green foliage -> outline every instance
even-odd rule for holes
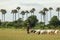
[[[15,9],[11,11],[11,13],[15,13],[19,12]]]
[[[0,19],[0,21],[0,26],[2,23]]]
[[[20,10],[20,7],[15,8],[18,10]]]
[[[43,29],[45,28],[44,24],[45,26],[44,22],[41,22],[39,23],[42,30]]]
[[[7,26],[11,26],[14,25],[10,23],[12,22],[9,22],[5,25]]]
[[[43,8],[43,10],[41,10],[39,13],[41,14],[41,20],[42,20],[42,16],[43,16],[43,20],[44,22],[40,22],[39,24],[38,21],[37,17],[34,14],[35,11],[37,10],[35,8],[33,8],[29,11],[28,10],[25,10],[25,11],[23,10],[21,11],[21,13],[20,13],[20,7],[17,7],[16,9],[14,9],[10,12],[13,13],[13,21],[12,22],[5,22],[5,15],[7,12],[5,9],[2,9],[0,11],[2,13],[2,21],[3,21],[3,19],[4,19],[4,22],[2,22],[0,21],[0,27],[3,27],[3,28],[11,28],[14,27],[14,28],[23,28],[26,27],[26,25],[29,22],[32,28],[33,27],[33,28],[41,28],[41,29],[44,29],[44,28],[60,28],[60,22],[59,19],[57,18],[57,16],[53,16],[49,22],[49,24],[45,25],[45,20],[46,18],[45,18],[46,12],[50,10],[50,17],[51,17],[51,10],[53,10],[53,8],[52,7],[49,7],[49,9],[46,8]],[[59,7],[56,10],[58,12],[58,17],[59,17],[59,11],[60,11],[60,8]],[[25,21],[23,21],[24,19],[23,19],[26,12],[26,17],[27,19]],[[19,13],[22,15],[22,19],[21,18],[19,18]],[[17,17],[16,16],[17,16],[16,13],[18,13],[18,20],[16,20]],[[34,15],[32,15],[28,17],[28,15],[30,13]],[[3,18],[4,17],[4,18]],[[14,19],[15,18],[15,19]]]
[[[49,7],[49,10],[53,10],[53,8],[51,7]]]
[[[2,9],[0,10],[2,14],[4,14],[8,12],[4,9]]]
[[[60,7],[59,7],[55,9],[57,10],[55,11],[60,11]]]
[[[16,21],[19,22],[21,22],[19,23],[23,22],[21,18],[20,18]]]
[[[60,23],[57,17],[58,16],[53,16],[50,21],[49,24],[55,27],[56,28],[59,24]]]
[[[21,18],[20,17],[17,21],[17,23],[16,21],[14,25],[16,29],[17,28],[21,28],[24,27],[24,22],[23,24],[24,20],[23,22]]]
[[[33,28],[38,29],[43,29],[44,27],[44,22],[41,22],[39,23]]]
[[[28,15],[29,11],[28,10],[25,11]]]
[[[36,8],[33,8],[29,11],[32,13],[34,13],[35,9]]]
[[[21,11],[21,14],[24,15],[25,15],[25,11]]]
[[[43,11],[48,11],[48,9],[46,8],[44,8]]]
[[[31,16],[27,18],[27,22],[29,22],[31,26],[35,26],[37,24],[38,20],[36,16],[34,15]]]
[[[4,28],[6,28],[6,23],[8,22],[2,22],[1,26]]]

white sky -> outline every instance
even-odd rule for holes
[[[18,6],[23,6],[21,7],[26,6],[27,7],[28,6],[32,7],[33,6],[42,6],[40,7],[44,6],[42,7],[46,6],[44,7],[48,6],[47,7],[51,6],[54,7],[55,6],[59,6],[60,4],[60,0],[0,0],[0,8],[12,9]]]
[[[11,21],[12,19],[11,15],[12,16],[9,12],[9,11],[13,9],[14,9],[18,6],[20,6],[22,10],[23,8],[24,10],[26,10],[24,9],[29,10],[34,7],[35,9],[36,7],[36,13],[39,13],[38,12],[38,11],[45,7],[49,8],[47,7],[53,7],[55,10],[56,7],[60,7],[60,0],[0,0],[0,9],[4,9],[8,10],[8,14],[6,14],[6,22],[7,20]],[[1,13],[0,15],[0,20],[1,18]],[[39,18],[40,16],[40,15],[37,17]],[[39,15],[37,14],[35,14],[37,15]],[[55,13],[55,12],[54,11],[54,13]],[[9,18],[8,19],[8,17],[9,17]]]

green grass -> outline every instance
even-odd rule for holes
[[[60,32],[57,34],[51,35],[53,34],[48,35],[50,34],[44,34],[46,35],[42,34],[44,35],[39,34],[41,35],[31,33],[29,34],[26,33],[26,30],[18,29],[0,29],[0,40],[60,40]]]

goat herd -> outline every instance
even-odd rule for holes
[[[58,30],[31,30],[31,33],[43,34],[56,34],[60,31]]]

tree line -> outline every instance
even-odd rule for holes
[[[20,12],[21,7],[17,7],[16,9],[11,10],[11,14],[13,14],[13,23],[15,22],[15,23],[17,23],[16,21],[20,21],[20,23],[18,22],[19,25],[21,26],[20,23],[24,20],[24,16],[26,14],[27,19],[25,20],[27,22],[27,21],[30,22],[31,25],[33,25],[33,26],[36,25],[36,24],[38,20],[37,18],[36,15],[33,14],[35,13],[36,10],[35,8],[32,8],[29,12],[28,10],[23,10]],[[49,14],[47,12],[49,12],[50,13],[50,19],[53,20],[51,19],[52,10],[54,9],[52,7],[49,7],[49,8],[44,8],[38,12],[39,13],[41,18],[40,19],[41,19],[41,22],[43,22],[45,26],[45,22],[46,22],[46,16],[48,17],[48,15],[45,14]],[[7,13],[6,9],[2,9],[0,11],[2,13],[2,20],[5,22],[5,14]],[[58,20],[59,20],[59,12],[60,12],[60,7],[56,8],[56,10],[58,15],[57,17],[58,17]],[[16,14],[18,13],[18,20],[16,20]],[[20,15],[19,14],[21,14],[22,15],[22,19],[19,17]],[[28,14],[30,14],[31,13],[31,16],[30,17],[28,17]],[[42,19],[42,16],[43,16],[43,19]],[[44,22],[42,20],[44,20]],[[25,22],[23,22],[24,24]],[[55,17],[57,19],[57,18]],[[11,24],[11,25],[13,25]],[[36,20],[35,20],[36,19]],[[11,22],[10,22],[11,23]],[[35,23],[36,22],[36,23]],[[22,24],[23,25],[23,24]],[[24,25],[25,25],[25,24]]]

